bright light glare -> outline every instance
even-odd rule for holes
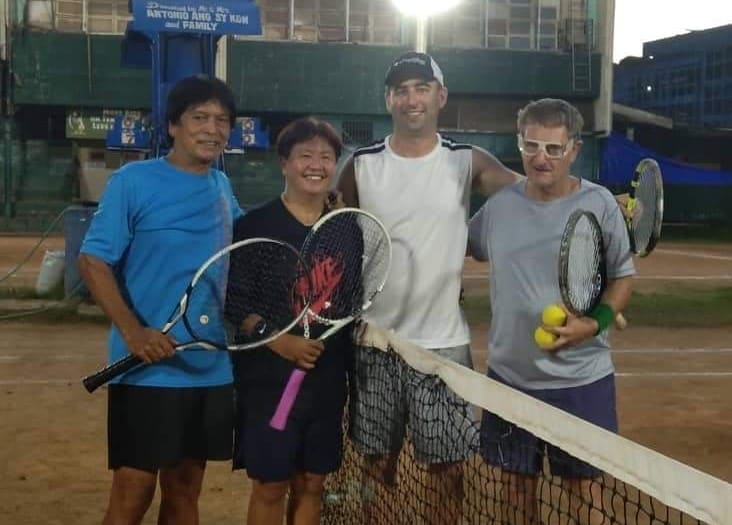
[[[452,8],[460,2],[460,0],[392,0],[399,11],[407,15],[423,17],[428,17],[448,10]]]

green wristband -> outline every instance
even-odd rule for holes
[[[612,308],[605,303],[601,303],[586,315],[589,317],[596,320],[598,324],[598,328],[595,334],[596,336],[608,328],[614,320],[615,314]]]

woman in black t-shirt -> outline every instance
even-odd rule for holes
[[[237,416],[234,458],[234,468],[245,468],[254,484],[248,511],[248,524],[281,523],[285,512],[285,496],[290,489],[288,522],[319,523],[322,491],[326,475],[339,467],[342,454],[342,417],[346,394],[346,360],[350,345],[347,327],[321,343],[317,338],[324,329],[313,321],[310,326],[310,339],[304,338],[301,325],[263,347],[233,355],[237,404]],[[328,209],[329,189],[333,186],[337,161],[341,151],[341,141],[335,129],[328,123],[310,117],[296,120],[283,129],[277,140],[277,149],[286,186],[280,197],[244,215],[235,225],[234,241],[255,237],[268,237],[285,241],[300,249],[311,227]],[[270,428],[269,422],[291,373],[296,366],[308,371],[283,432]],[[312,264],[311,280],[324,289],[336,287],[338,274],[330,271],[331,266]],[[232,261],[232,273],[237,267],[237,261]]]

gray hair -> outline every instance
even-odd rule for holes
[[[576,107],[562,99],[544,98],[536,101],[532,101],[518,112],[517,125],[519,133],[523,135],[525,128],[529,125],[534,124],[549,127],[559,127],[564,126],[567,130],[569,138],[579,138],[584,125],[584,120],[580,112]]]

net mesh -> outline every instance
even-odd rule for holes
[[[224,312],[228,344],[233,345],[253,345],[276,332],[286,329],[292,325],[306,306],[311,294],[312,285],[305,266],[297,251],[286,243],[272,239],[254,238],[242,242],[226,256],[222,257],[206,268],[199,281],[227,284],[225,295],[225,308],[210,307],[211,312]],[[259,334],[250,325],[249,330],[242,330],[242,322],[251,316],[264,320],[267,329]],[[192,327],[195,334],[200,336],[194,312]],[[200,282],[194,287],[194,291],[201,286]],[[221,273],[227,278],[220,278]]]
[[[482,375],[397,338],[372,326],[360,336],[363,346],[386,349],[379,358],[371,361],[367,378],[355,378],[357,389],[391,390],[395,379],[406,386],[396,395],[378,397],[379,401],[368,407],[362,404],[369,394],[358,393],[360,406],[351,399],[343,466],[327,483],[322,524],[565,524],[639,525],[727,523],[732,515],[732,485],[698,471],[556,409]],[[487,448],[499,449],[507,462],[530,452],[491,442],[481,435],[478,417],[483,409],[493,413],[541,439],[555,458],[539,460],[536,478],[519,475],[484,461]],[[418,400],[428,406],[427,425],[420,425],[397,406],[409,404],[407,391],[420,392]],[[582,480],[556,475],[570,462],[586,476]],[[424,449],[435,451],[454,461],[430,466]],[[393,455],[378,453],[375,443],[400,452]],[[369,421],[355,433],[353,417]],[[406,423],[406,437],[402,442],[398,419]],[[417,432],[417,426],[431,430]],[[381,434],[381,443],[373,436]]]

